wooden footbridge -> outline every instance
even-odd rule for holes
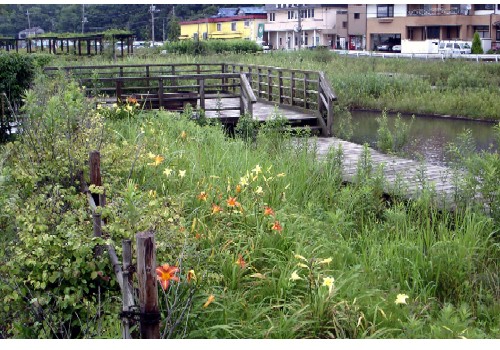
[[[320,132],[322,136],[332,136],[333,108],[336,98],[330,84],[322,72],[263,66],[236,64],[145,64],[139,65],[74,66],[68,67],[45,67],[46,74],[53,75],[59,70],[64,70],[80,81],[86,88],[88,95],[107,103],[123,102],[132,97],[147,109],[162,109],[180,111],[188,104],[205,111],[207,117],[220,119],[224,124],[235,125],[241,115],[248,113],[261,122],[272,116],[276,106],[279,113],[288,118],[292,127],[308,127],[314,131]]]
[[[320,157],[328,152],[329,148],[341,145],[344,152],[343,177],[346,182],[354,182],[359,159],[363,151],[363,146],[340,140],[332,137],[333,116],[333,108],[336,98],[330,84],[322,72],[252,65],[216,63],[212,64],[160,64],[54,67],[45,68],[46,74],[55,75],[59,69],[71,74],[85,86],[88,95],[104,103],[121,103],[132,97],[147,109],[161,109],[182,111],[187,104],[205,111],[207,118],[219,118],[224,124],[235,125],[241,116],[247,113],[257,120],[263,122],[277,112],[288,119],[292,127],[307,128],[320,133],[322,137],[318,139],[318,153]],[[388,193],[403,194],[410,199],[418,197],[426,186],[432,186],[438,194],[438,205],[443,208],[453,209],[457,189],[452,182],[450,169],[386,155],[371,149],[371,158],[373,170],[383,164],[383,173],[386,184],[384,190]]]

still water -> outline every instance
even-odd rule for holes
[[[490,149],[492,146],[495,151],[499,148],[494,135],[493,127],[496,123],[455,119],[431,117],[416,117],[410,130],[409,142],[404,151],[412,158],[417,159],[421,156],[431,164],[441,165],[445,165],[447,161],[447,144],[457,141],[457,136],[467,129],[470,129],[476,143],[476,148],[478,151]],[[361,144],[368,143],[371,147],[376,147],[378,125],[376,118],[381,116],[381,112],[352,111],[353,128],[354,132],[351,142]],[[396,114],[388,114],[389,127],[393,130],[394,122],[396,118]],[[401,118],[409,124],[411,120],[411,116],[402,116]]]

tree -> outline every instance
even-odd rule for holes
[[[175,15],[171,15],[168,19],[167,30],[167,37],[169,41],[177,41],[179,40],[180,32],[180,27],[178,19]]]
[[[484,53],[479,35],[478,31],[477,33],[476,31],[474,34],[471,51],[472,54],[482,54]]]

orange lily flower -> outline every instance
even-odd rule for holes
[[[243,270],[245,268],[246,264],[246,263],[241,254],[238,255],[238,261],[237,259],[236,264],[240,266]]]
[[[209,306],[215,299],[215,297],[212,293],[207,299],[207,300],[203,306],[203,308],[205,308]]]
[[[212,204],[212,214],[216,214],[222,212],[222,208],[219,206],[213,203]]]
[[[200,200],[205,201],[207,200],[207,196],[208,196],[206,192],[203,191],[196,197]]]
[[[137,103],[137,99],[131,96],[129,97],[127,97],[126,102],[130,104],[135,104]]]
[[[236,197],[229,197],[229,199],[227,201],[227,205],[230,207],[240,206],[240,203],[236,201]]]
[[[241,191],[241,185],[238,184],[236,187],[236,193],[240,193]]]
[[[154,158],[154,162],[151,165],[157,166],[161,164],[164,160],[165,158],[160,155],[156,155]]]
[[[274,212],[272,208],[266,206],[264,209],[264,216],[274,216],[275,213]]]
[[[282,231],[282,227],[280,223],[278,222],[280,221],[275,221],[272,227],[271,228],[271,229],[279,232]]]
[[[177,266],[171,266],[168,264],[164,264],[156,268],[157,278],[161,285],[163,289],[163,290],[167,290],[169,286],[170,280],[176,281],[177,282],[179,281],[179,277],[174,275],[180,270]]]
[[[196,281],[196,276],[194,270],[195,269],[192,269],[188,271],[187,278],[188,283],[189,283],[193,280],[194,281]]]

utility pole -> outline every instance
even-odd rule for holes
[[[82,34],[84,33],[84,29],[85,23],[88,23],[87,18],[85,16],[85,6],[86,5],[82,4]]]
[[[165,18],[162,19],[163,36],[163,42],[165,42]]]
[[[160,12],[160,10],[157,10],[156,7],[157,6],[151,5],[149,11],[150,12],[152,17],[151,16],[152,26],[152,45],[154,46],[155,39],[154,26],[154,14],[158,12]]]
[[[26,13],[28,21],[28,27],[29,31],[31,28],[30,19],[29,15],[30,16],[29,10],[27,10]]]

